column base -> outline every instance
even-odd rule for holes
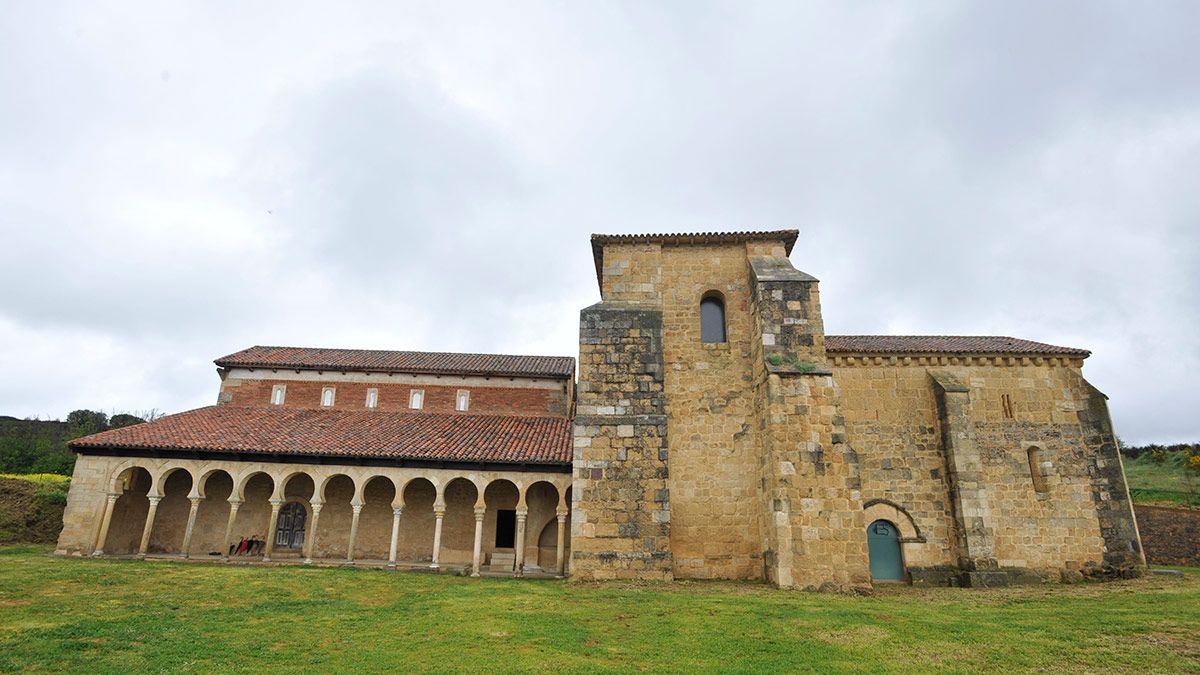
[[[432,569],[437,569],[441,566],[437,563],[432,563],[428,566]]]
[[[146,554],[144,553],[140,553],[138,554],[137,555],[137,559],[142,560],[146,559]]]
[[[309,565],[313,565],[313,560],[310,558],[305,558],[303,562],[303,564]]]
[[[104,553],[102,549],[94,551],[91,555],[93,557],[100,557],[104,556]]]
[[[397,565],[395,562],[389,562],[386,566],[390,569],[396,569]]]

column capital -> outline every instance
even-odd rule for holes
[[[164,498],[156,495],[147,495],[148,499],[151,505],[155,505],[159,503],[162,499]]]
[[[527,509],[518,509],[515,514],[517,519],[520,521],[526,520],[528,513]]]
[[[561,522],[565,521],[569,514],[570,513],[564,510],[556,511],[557,520]]]
[[[485,517],[486,511],[486,507],[478,507],[474,509],[475,520],[480,521]]]
[[[281,498],[271,498],[269,501],[273,509],[277,509],[281,507],[285,500]]]
[[[393,507],[392,511],[394,517],[399,517],[402,515],[403,511],[403,507]]]
[[[110,503],[114,503],[120,497],[121,493],[109,492],[106,496],[107,501]]]
[[[436,518],[440,519],[444,517],[446,510],[444,506],[440,508],[435,508],[433,512]]]
[[[310,505],[314,514],[319,514],[323,507],[323,502],[311,502]]]
[[[365,504],[358,504],[352,503],[351,505],[352,511],[355,515],[360,514]]]
[[[198,496],[189,496],[189,500],[192,504],[192,505],[197,507],[204,499],[204,497]]]
[[[237,498],[231,498],[227,500],[231,507],[232,508],[237,508],[244,503],[244,500]]]

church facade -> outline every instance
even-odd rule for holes
[[[78,440],[72,446],[79,455],[58,552],[62,554],[154,555],[440,567],[479,573],[570,575],[578,579],[761,579],[784,588],[862,590],[879,581],[986,586],[1048,581],[1083,574],[1137,574],[1145,563],[1104,396],[1081,376],[1087,351],[1006,337],[825,335],[817,279],[795,269],[789,261],[796,231],[671,235],[593,235],[592,248],[601,301],[581,311],[578,378],[573,358],[254,347],[216,361],[222,382],[217,405]],[[238,555],[249,534],[266,543],[259,555]]]

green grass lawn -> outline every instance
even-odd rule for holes
[[[1165,460],[1159,463],[1154,462],[1149,453],[1144,453],[1135,459],[1124,457],[1123,462],[1127,481],[1134,501],[1138,503],[1150,503],[1166,505],[1187,505],[1200,507],[1200,476],[1192,476],[1190,486],[1184,465],[1187,459],[1184,452],[1168,453]]]
[[[49,558],[44,547],[0,548],[0,670],[95,671],[446,671],[617,670],[862,671],[879,672],[1007,670],[1193,672],[1200,670],[1200,572],[1128,582],[986,591],[887,586],[872,597],[777,591],[757,584],[695,582],[652,585],[585,585],[554,581],[464,578],[430,574],[325,568],[273,567]]]

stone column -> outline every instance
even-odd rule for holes
[[[309,525],[309,530],[306,535],[304,551],[304,564],[313,564],[313,553],[316,545],[319,517],[323,506],[323,502],[311,502],[312,512],[312,519]]]
[[[223,560],[227,561],[230,557],[229,553],[229,549],[233,547],[233,530],[239,508],[242,503],[242,500],[230,497],[229,501],[230,509],[224,539],[224,547],[222,551]]]
[[[400,506],[393,508],[393,520],[390,543],[388,565],[389,568],[395,568],[397,561],[397,555],[400,521],[403,509]]]
[[[270,562],[274,548],[279,511],[283,503],[283,499],[270,499],[271,511],[268,529],[266,535],[266,541],[263,562]]]
[[[480,576],[482,553],[482,540],[483,524],[486,508],[483,507],[474,509],[475,521],[475,528],[471,577],[472,576],[476,577]]]
[[[430,565],[431,568],[439,568],[441,538],[443,519],[445,511],[444,507],[434,511],[435,519],[435,524],[432,561]]]
[[[363,504],[358,504],[352,503],[352,519],[346,560],[347,564],[353,564],[360,517],[363,506]]]
[[[524,561],[525,555],[525,540],[526,528],[527,508],[521,508],[516,511],[516,537],[515,568],[514,572],[516,576],[523,576]]]
[[[142,536],[139,547],[138,557],[144,559],[146,555],[151,534],[156,515],[157,508],[162,498],[155,496],[148,496],[149,502],[149,508]]]
[[[95,548],[92,555],[96,556],[100,556],[104,555],[103,547],[106,542],[110,524],[114,509],[115,503],[120,495],[117,493],[110,493],[107,495],[105,508],[102,516],[100,530],[98,534]]]
[[[567,511],[559,511],[557,514],[557,535],[556,558],[556,574],[560,577],[564,576],[565,572],[565,546]]]
[[[202,497],[189,497],[191,504],[182,547],[182,554],[185,559],[190,558],[190,548],[199,506],[202,500]]]

